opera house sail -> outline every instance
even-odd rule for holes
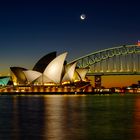
[[[29,70],[25,70],[27,71],[23,71],[27,79],[28,83],[31,83],[32,82],[42,75],[43,74],[37,71]]]
[[[58,84],[60,84],[62,73],[64,62],[67,55],[67,51],[66,53],[64,53],[58,56],[53,60],[49,63],[45,70],[43,74],[55,83]]]
[[[75,63],[71,65],[66,66],[68,65],[64,66],[66,67],[65,70],[65,74],[62,80],[62,82],[66,82],[71,81],[69,82],[74,82],[74,76],[73,78],[74,74],[76,65],[76,63]]]
[[[27,79],[24,73],[22,72],[28,69],[26,69],[21,67],[10,67],[11,71],[11,75],[13,82],[15,85],[21,84],[25,85],[23,84],[26,84]]]
[[[54,59],[56,58],[56,52],[52,52],[44,56],[37,62],[33,68],[34,71],[37,71],[43,73],[48,64]]]
[[[89,85],[89,82],[86,77],[86,73],[88,72],[88,69],[84,69],[78,68],[76,66],[76,62],[71,64],[66,64],[66,58],[68,53],[66,52],[63,53],[57,56],[56,53],[57,52],[54,52],[50,53],[41,58],[35,65],[32,70],[20,67],[10,67],[11,71],[11,76],[13,83],[14,89],[16,89],[18,91],[38,92],[55,92],[56,90],[59,92],[66,92],[64,91],[72,92],[79,89],[82,89],[81,86]]]

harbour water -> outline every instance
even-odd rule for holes
[[[0,140],[32,140],[30,139],[39,140],[125,140],[123,139],[132,140],[140,140],[140,95],[135,94],[121,95],[112,95],[61,95],[23,96],[14,96],[16,95],[8,96],[4,95],[0,96]]]

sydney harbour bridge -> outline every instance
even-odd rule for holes
[[[74,60],[69,63],[77,62],[77,67],[82,68],[88,68],[89,70],[87,74],[89,76],[95,76],[95,85],[96,87],[101,86],[101,76],[104,75],[140,75],[140,45],[124,45],[116,47],[115,47],[102,50],[98,51],[92,53]]]

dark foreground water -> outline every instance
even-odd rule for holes
[[[71,95],[67,96],[63,95],[49,95],[45,96],[0,96],[0,140],[33,140],[31,139],[38,140],[97,140],[140,140],[140,95],[127,95],[123,96],[119,95],[99,96],[77,96]]]

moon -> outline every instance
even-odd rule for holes
[[[81,14],[80,17],[81,20],[85,20],[86,16],[85,14]]]

